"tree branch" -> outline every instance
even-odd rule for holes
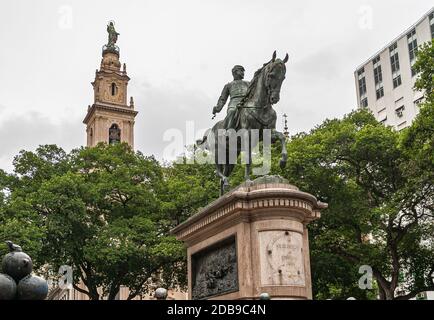
[[[428,287],[418,289],[411,292],[405,295],[394,298],[394,300],[407,300],[411,299],[415,297],[420,293],[428,291],[434,291],[434,285],[430,286],[426,286]]]
[[[87,291],[79,287],[78,285],[74,284],[73,283],[73,288],[81,293],[85,294],[90,297],[90,293]]]

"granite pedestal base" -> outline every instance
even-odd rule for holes
[[[227,299],[231,300],[258,299],[261,293],[268,293],[272,299],[312,299],[309,247],[307,224],[320,218],[320,211],[328,206],[318,201],[314,196],[303,192],[280,177],[263,177],[249,183],[245,183],[212,203],[185,222],[173,229],[172,233],[187,246],[188,258],[188,277],[189,299]]]

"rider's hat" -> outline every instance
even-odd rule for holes
[[[236,70],[241,69],[243,71],[245,71],[244,67],[240,65],[236,65],[232,68],[232,72],[233,74]]]

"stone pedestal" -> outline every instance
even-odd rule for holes
[[[244,184],[213,202],[188,220],[171,231],[187,246],[189,299],[227,299],[231,300],[258,299],[261,293],[269,293],[272,299],[312,299],[309,249],[307,223],[320,218],[320,210],[326,208],[326,204],[318,202],[314,196],[303,192],[280,177],[265,177]]]

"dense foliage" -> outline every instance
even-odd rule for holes
[[[74,287],[95,300],[103,298],[114,299],[122,285],[130,289],[130,298],[146,293],[151,289],[150,284],[171,287],[185,285],[185,256],[183,246],[168,233],[173,225],[165,204],[168,187],[164,182],[162,168],[156,160],[134,152],[125,144],[110,146],[101,144],[94,148],[83,148],[67,154],[56,146],[41,146],[34,152],[21,152],[14,160],[15,174],[8,175],[3,172],[1,178],[3,193],[0,234],[1,240],[10,239],[20,244],[34,257],[36,266],[53,273],[62,265],[73,266]],[[78,286],[81,281],[85,286]]]

